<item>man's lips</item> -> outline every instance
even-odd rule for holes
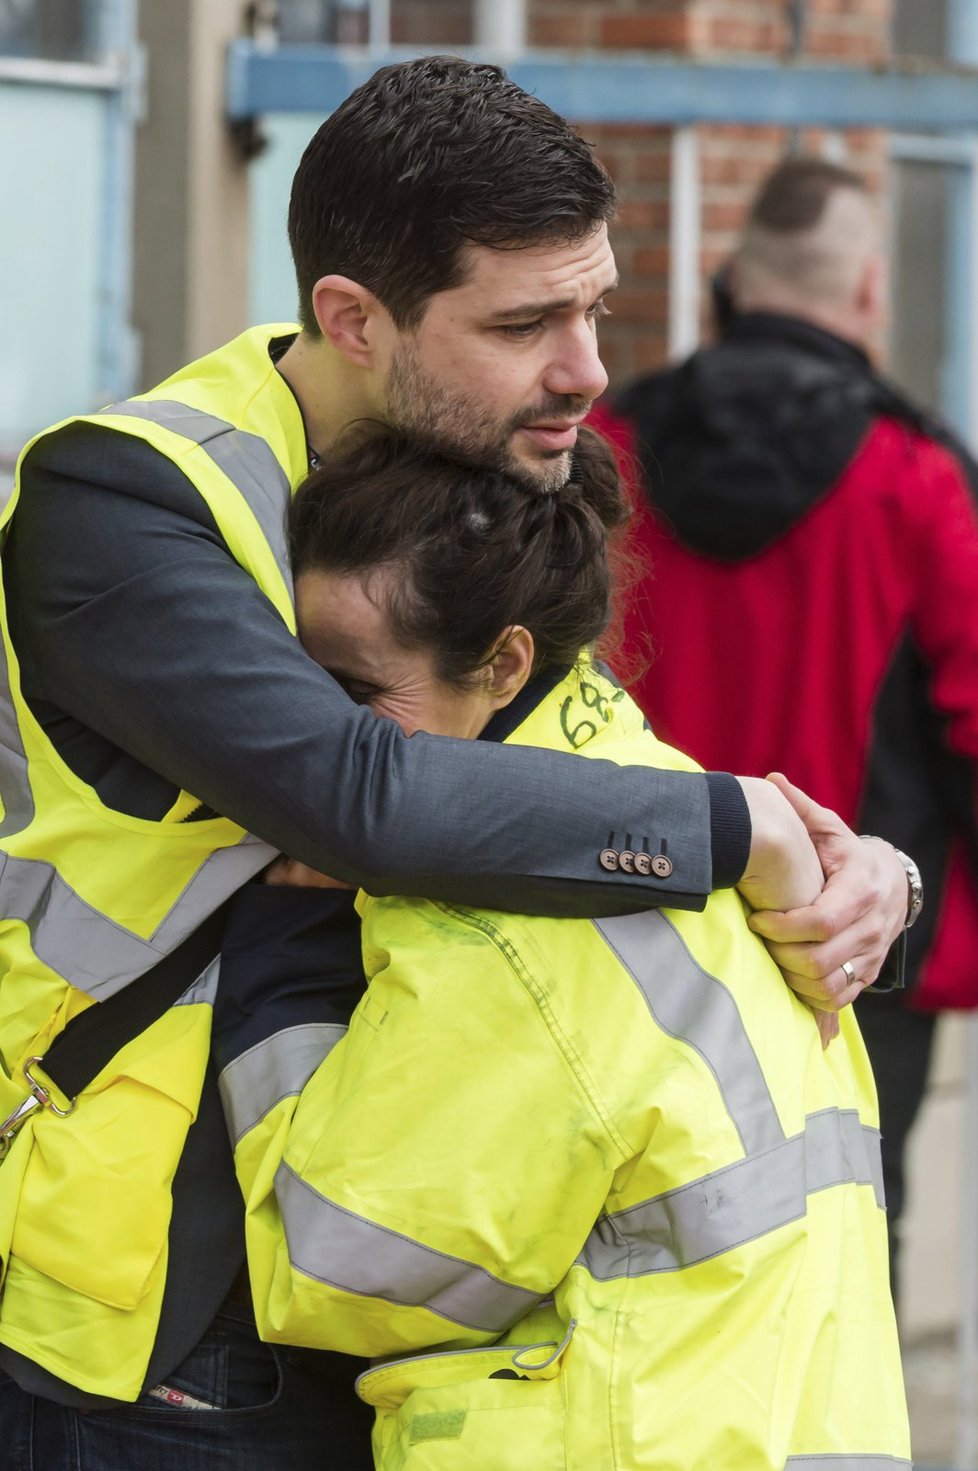
[[[580,420],[564,420],[542,421],[521,426],[523,432],[527,434],[542,448],[552,451],[561,451],[572,449],[576,443]]]

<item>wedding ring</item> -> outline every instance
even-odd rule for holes
[[[854,967],[851,962],[846,961],[841,963],[841,968],[847,980],[850,985],[857,983],[857,978]]]

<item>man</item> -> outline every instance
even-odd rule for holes
[[[787,881],[820,862],[831,877],[814,909],[755,920],[770,938],[804,942],[792,976],[830,1006],[847,996],[842,962],[858,957],[868,980],[905,920],[905,879],[888,845],[859,842],[829,814],[810,822],[819,857],[789,804],[770,783],[597,768],[584,791],[575,764],[552,755],[403,736],[355,707],[297,645],[283,516],[290,492],[353,420],[382,416],[466,453],[510,466],[545,491],[567,475],[578,423],[607,382],[595,349],[595,322],[615,275],[606,232],[614,201],[608,178],[564,122],[493,68],[431,57],[378,72],[318,132],[297,171],[290,220],[303,328],[258,328],[139,399],[57,429],[28,448],[11,506],[3,575],[9,607],[3,894],[0,1110],[18,1119],[49,1042],[88,1007],[182,956],[202,921],[278,850],[376,893],[406,892],[560,914],[620,913],[659,903],[699,907],[712,887],[737,882],[751,903],[776,911]],[[0,1344],[8,1446],[76,1445],[83,1471],[116,1457],[123,1426],[134,1463],[185,1468],[189,1447],[269,1467],[318,1465],[325,1426],[341,1463],[344,1422],[305,1363],[272,1358],[226,1310],[242,1255],[240,1211],[207,1064],[214,968],[195,965],[179,1003],[124,1044],[79,1101],[35,1091],[40,1107],[12,1137],[0,1194],[0,1254],[6,1265]],[[218,1363],[210,1398],[226,1415],[187,1406],[179,1368],[191,1353]],[[648,835],[649,864],[620,863],[635,834]],[[136,1400],[136,1409],[104,1412],[105,1401]]]
[[[977,1003],[978,897],[973,867],[978,714],[978,524],[973,503],[977,469],[961,445],[873,371],[870,355],[882,329],[887,276],[877,211],[858,175],[815,158],[785,161],[762,185],[727,278],[733,314],[721,340],[679,367],[635,383],[616,398],[605,426],[637,451],[642,466],[642,539],[655,576],[632,600],[627,641],[635,656],[652,640],[657,651],[635,687],[657,730],[704,761],[760,774],[776,765],[859,829],[883,833],[920,859],[929,901],[909,939],[909,970],[921,986],[909,1009],[900,996],[871,996],[858,1011],[879,1084],[892,1265],[903,1198],[903,1144],[923,1094],[936,1005]]]

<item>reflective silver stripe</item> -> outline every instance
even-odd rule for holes
[[[908,1471],[913,1471],[913,1461],[896,1457],[874,1454],[828,1454],[790,1456],[785,1463],[785,1471],[796,1468],[800,1471],[898,1471],[901,1467]]]
[[[697,1051],[713,1072],[731,1118],[740,1135],[746,1153],[753,1154],[782,1142],[785,1137],[772,1097],[730,990],[700,966],[669,919],[660,912],[651,911],[593,922],[638,985],[658,1026]]]
[[[114,404],[100,413],[108,415],[134,417],[157,423],[200,446],[241,493],[256,519],[271,549],[286,586],[292,597],[292,581],[286,531],[286,514],[291,495],[291,483],[267,442],[259,436],[238,428],[229,422],[171,400],[129,401]]]
[[[35,805],[29,778],[27,757],[18,723],[10,683],[9,670],[6,657],[0,657],[0,792],[3,802],[3,814],[0,823],[0,837],[21,831],[28,826],[34,817]]]
[[[150,968],[188,934],[227,897],[274,856],[272,849],[248,836],[234,848],[216,851],[200,868],[153,936],[145,941],[91,907],[73,891],[50,863],[0,853],[0,919],[20,919],[29,926],[34,953],[57,973],[94,998],[103,1000]],[[104,412],[157,422],[201,446],[241,493],[256,518],[291,595],[292,586],[284,521],[292,487],[267,442],[218,418],[173,401],[141,402],[127,401],[113,406]],[[23,830],[33,818],[35,810],[26,755],[9,684],[9,670],[0,671],[0,784],[4,805],[0,836]]]
[[[92,907],[69,886],[50,863],[0,853],[0,918],[22,920],[30,929],[32,948],[39,959],[71,984],[96,999],[104,999],[131,982],[173,949],[230,895],[269,862],[276,850],[248,834],[237,845],[217,850],[206,859],[149,940],[122,927]]]
[[[872,1184],[878,1205],[883,1206],[878,1132],[862,1124],[856,1111],[830,1109],[808,1116],[805,1131],[758,1155],[745,1158],[686,1185],[601,1219],[589,1236],[579,1260],[596,1279],[605,1280],[678,1270],[720,1255],[805,1216],[808,1194],[842,1184]]]
[[[178,999],[175,1005],[189,1005],[202,1004],[213,1006],[216,999],[219,979],[219,957],[216,956],[201,974]]]
[[[878,1133],[862,1124],[856,1111],[831,1109],[808,1116],[804,1132],[786,1140],[771,1094],[731,993],[695,960],[672,922],[659,911],[595,922],[600,933],[635,980],[658,1026],[698,1051],[716,1078],[726,1107],[743,1143],[746,1157],[690,1183],[599,1220],[578,1260],[599,1280],[679,1270],[731,1250],[805,1216],[808,1194],[842,1183],[871,1184],[878,1204],[884,1205]]]
[[[229,1129],[235,1144],[247,1133],[283,1098],[298,1095],[318,1066],[346,1033],[346,1026],[336,1023],[316,1023],[290,1027],[268,1037],[234,1059],[220,1074],[219,1085]]]
[[[291,1263],[299,1273],[354,1294],[368,1296],[399,1305],[423,1308],[451,1322],[487,1332],[503,1332],[538,1304],[545,1296],[501,1281],[475,1264],[442,1253],[355,1214],[317,1193],[283,1163],[276,1172],[275,1188],[284,1223]]]
[[[0,658],[0,791],[3,803],[3,812],[0,821],[0,837],[22,830],[29,825],[35,814],[35,805],[28,773],[28,763],[11,690],[9,664],[9,659],[5,655]],[[0,488],[0,514],[5,510],[14,489],[14,482]],[[1,547],[10,526],[4,526],[0,534]]]

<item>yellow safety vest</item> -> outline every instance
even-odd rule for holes
[[[23,1126],[0,1170],[0,1341],[84,1391],[131,1400],[139,1394],[156,1329],[165,1278],[172,1178],[198,1104],[209,1047],[216,965],[161,1019],[126,1046],[82,1094],[69,1118],[38,1112]],[[63,761],[23,700],[5,607],[0,605],[4,666],[0,676],[0,1049],[0,1118],[6,1117],[27,1095],[23,1069],[77,1013],[109,996],[152,967],[269,859],[271,850],[225,818],[183,821],[200,803],[183,791],[162,821],[143,820],[111,810]],[[298,406],[268,357],[269,341],[296,328],[277,326],[254,329],[145,394],[83,420],[142,439],[179,466],[206,501],[235,559],[254,577],[292,631],[295,627],[284,513],[291,492],[307,472],[306,444]],[[20,495],[19,474],[0,524],[7,527]]]
[[[256,1312],[264,1337],[384,1358],[359,1379],[360,1395],[378,1410],[374,1450],[379,1471],[886,1471],[910,1466],[907,1418],[888,1275],[875,1090],[852,1011],[842,1017],[842,1036],[823,1054],[812,1016],[786,988],[731,890],[712,895],[703,914],[663,910],[593,922],[523,917],[400,898],[361,899],[368,990],[344,1039],[296,1026],[235,1057],[220,1078],[247,1207],[246,1230]],[[642,716],[622,691],[585,664],[549,694],[511,739],[641,765],[693,767],[642,729]],[[633,847],[657,851],[654,834],[633,833]]]

